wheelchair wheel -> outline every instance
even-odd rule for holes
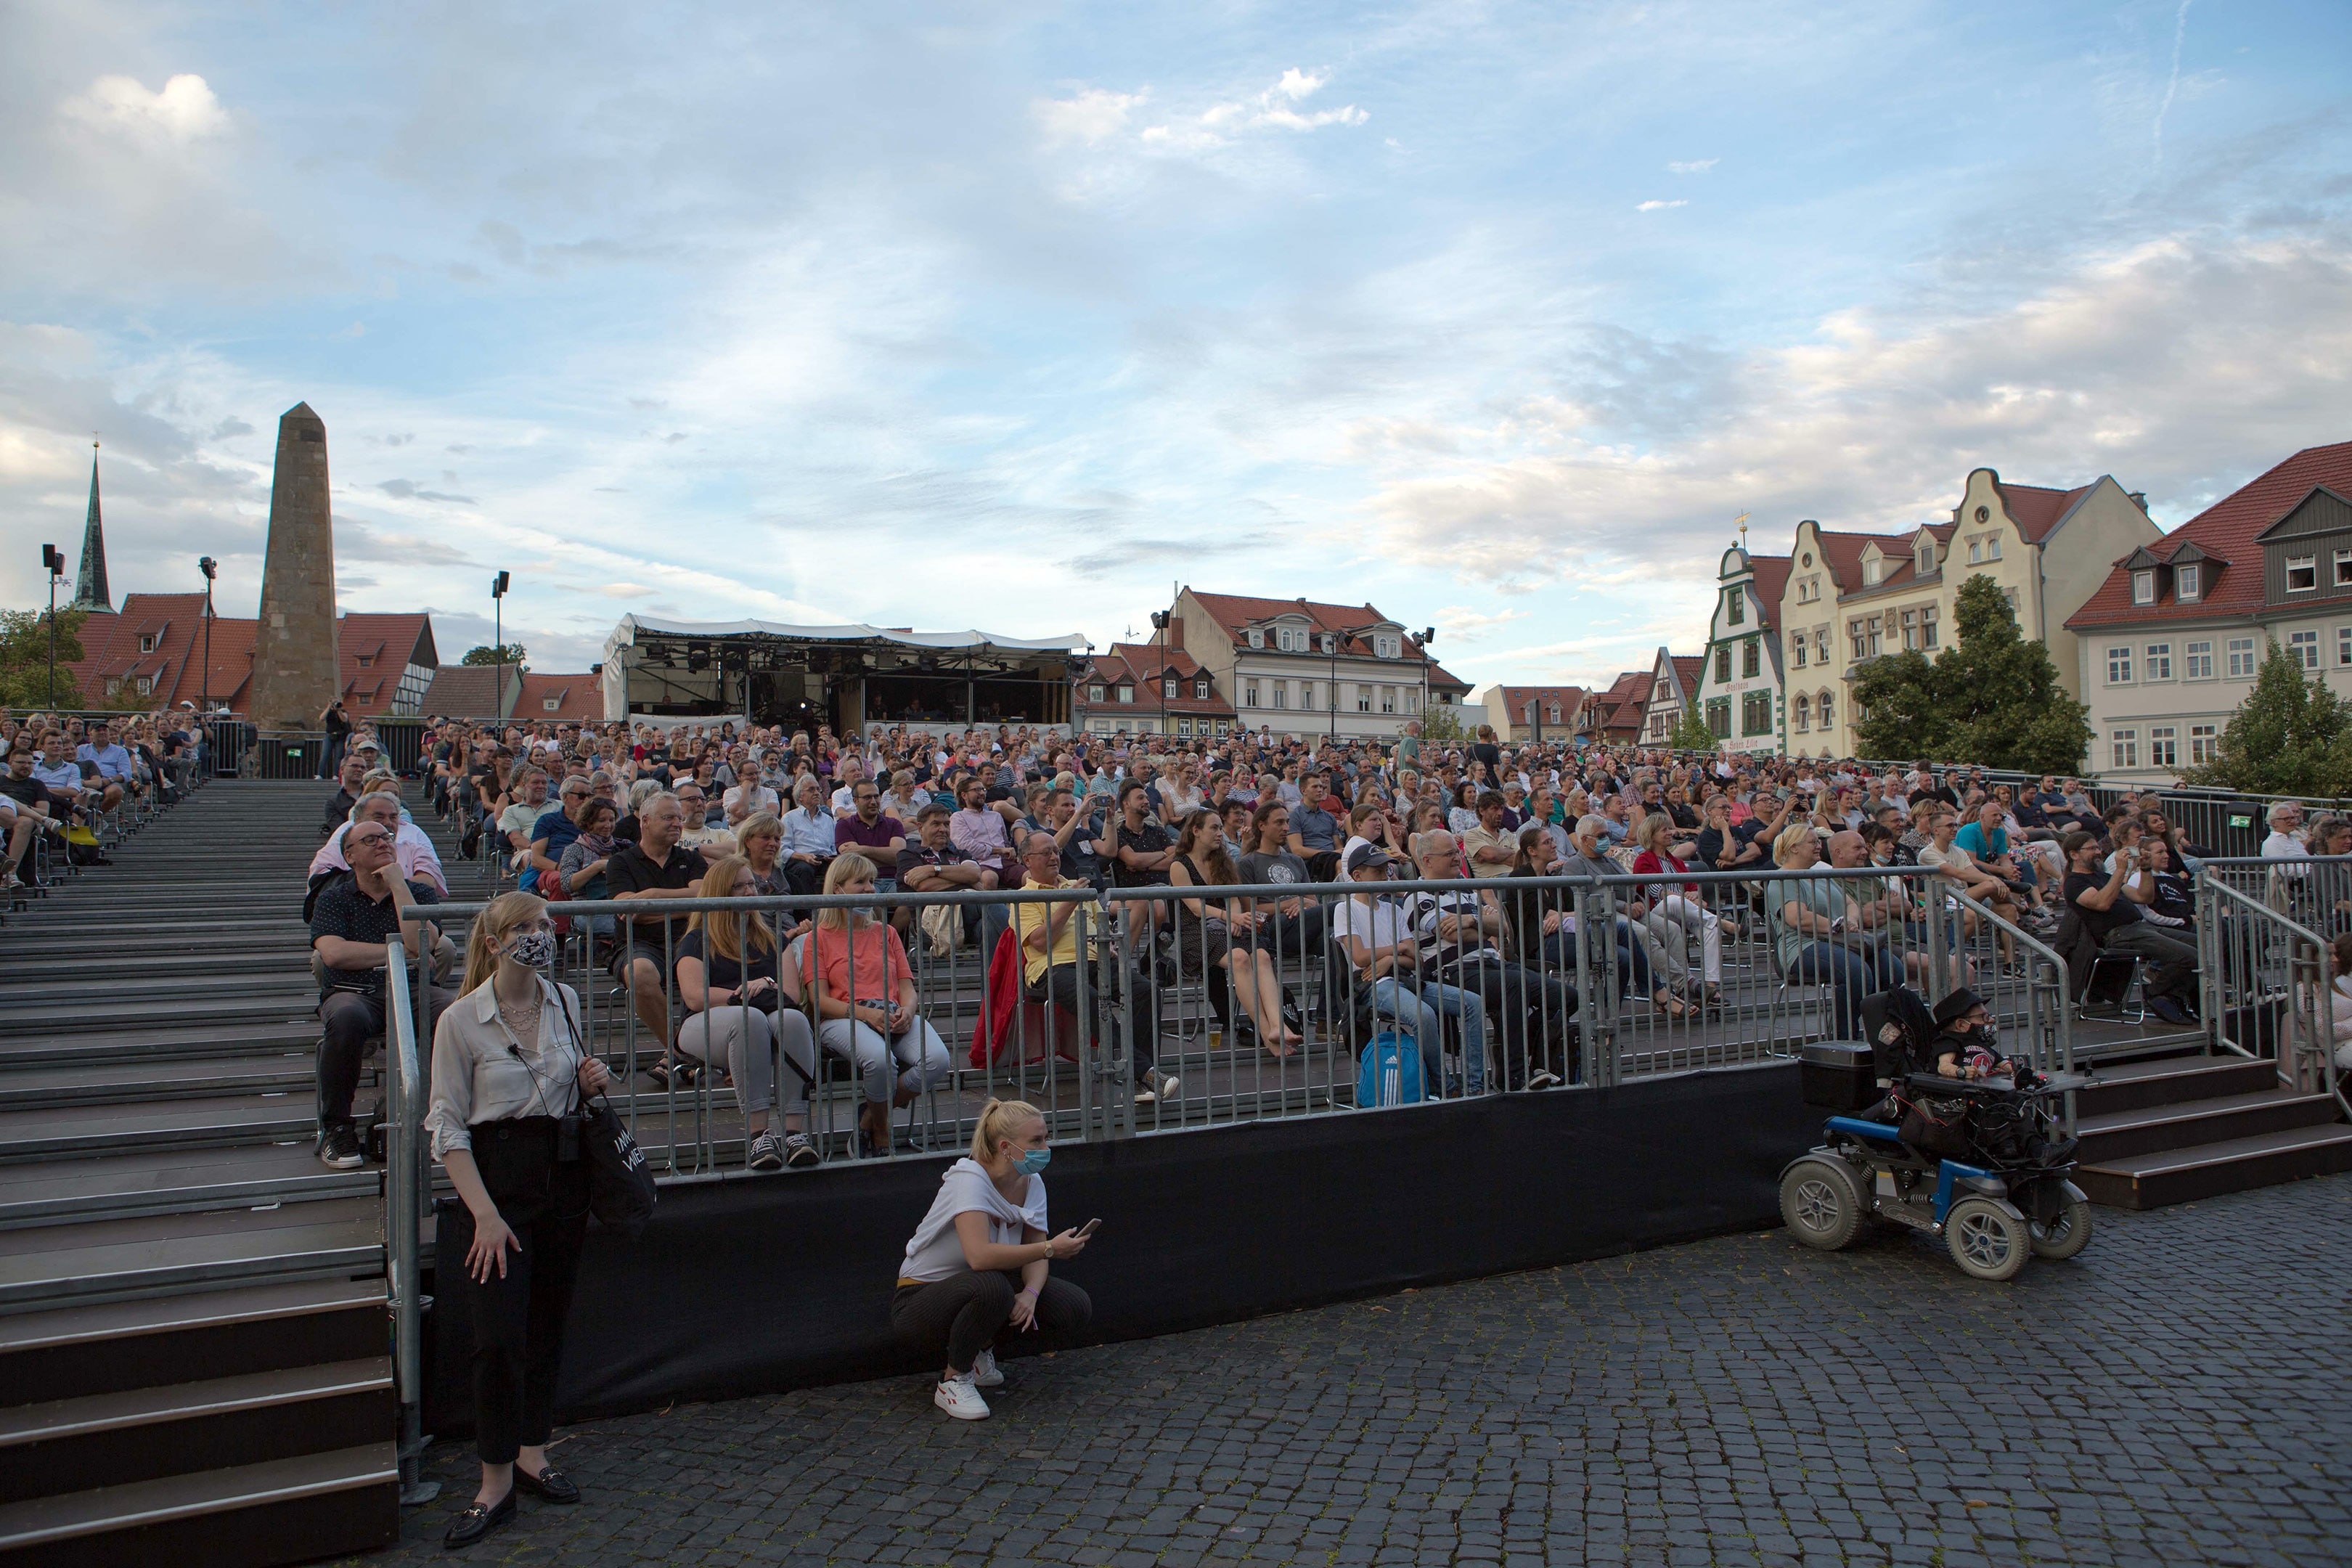
[[[2075,1257],[2086,1247],[2094,1230],[2090,1207],[2085,1200],[2070,1199],[2048,1225],[2028,1221],[2029,1245],[2034,1257],[2047,1260],[2061,1260]]]
[[[1844,1161],[1832,1157],[1814,1157],[1797,1160],[1783,1175],[1780,1186],[1780,1205],[1785,1226],[1795,1238],[1810,1247],[1823,1250],[1838,1250],[1853,1243],[1864,1225],[1866,1208],[1859,1181]]]
[[[1946,1244],[1955,1262],[1971,1278],[2003,1282],[2018,1275],[2032,1256],[2026,1223],[1992,1199],[1970,1195],[1952,1204],[1945,1223]]]

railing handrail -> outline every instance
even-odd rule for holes
[[[396,931],[386,941],[385,1004],[386,1106],[390,1112],[386,1141],[387,1270],[393,1294],[395,1394],[401,1415],[397,1453],[404,1500],[425,1500],[437,1491],[437,1485],[421,1482],[417,1473],[421,1452],[422,1348],[421,1240],[424,1187],[419,1147],[426,1079],[419,1064],[416,1019],[404,947]]]

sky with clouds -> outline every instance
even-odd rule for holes
[[[1119,637],[1167,601],[1170,585],[1378,604],[1470,680],[1596,680],[1702,639],[1717,559],[1744,511],[1757,549],[1783,550],[1796,520],[1892,531],[1948,510],[1969,468],[2057,486],[2113,473],[2169,527],[2299,447],[2352,437],[2352,11],[2338,1],[1685,4],[689,5],[307,6],[5,0],[0,24],[0,604],[41,603],[38,542],[77,547],[94,430],[100,434],[115,592],[195,588],[197,554],[220,557],[223,610],[249,615],[259,587],[276,417],[306,399],[328,424],[345,606],[434,611],[446,658],[489,637],[488,576],[513,572],[505,624],[542,668],[583,668],[624,612]]]

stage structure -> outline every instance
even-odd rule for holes
[[[752,620],[720,623],[667,622],[632,615],[622,619],[606,641],[602,668],[605,717],[741,717],[807,730],[826,722],[841,734],[897,723],[935,727],[1000,723],[1067,726],[1072,682],[1087,645],[1081,636],[1026,640],[971,630],[927,633],[860,625],[800,626]]]

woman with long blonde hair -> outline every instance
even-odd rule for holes
[[[561,1124],[611,1081],[605,1064],[583,1052],[576,994],[540,973],[555,961],[556,942],[543,900],[518,890],[493,899],[475,920],[467,942],[466,992],[441,1014],[433,1044],[431,1101],[424,1130],[463,1203],[438,1235],[446,1298],[461,1300],[473,1325],[472,1378],[481,1477],[476,1499],[451,1527],[445,1543],[455,1548],[478,1541],[512,1518],[517,1489],[559,1502],[578,1501],[579,1489],[547,1463],[553,1395],[589,1205],[588,1164],[579,1154],[577,1125],[567,1142]],[[465,1285],[449,1277],[448,1263],[459,1258]]]
[[[814,1048],[797,973],[782,965],[779,941],[763,915],[753,912],[710,911],[693,915],[677,948],[674,969],[679,995],[690,1012],[678,1031],[678,1047],[708,1065],[724,1061],[743,1110],[748,1145],[747,1164],[754,1171],[813,1167],[822,1156],[805,1131],[807,1092],[815,1072]],[[750,898],[757,895],[749,861],[741,856],[728,856],[711,866],[697,889],[701,898]],[[782,1088],[782,1136],[769,1126]],[[779,1082],[774,1053],[780,1047],[788,1063]]]
[[[863,1154],[886,1155],[892,1150],[892,1111],[909,1105],[950,1068],[948,1049],[934,1027],[917,1012],[918,993],[901,939],[892,925],[875,919],[870,909],[854,906],[822,908],[802,953],[803,978],[813,989],[818,1010],[817,1041],[824,1049],[855,1063],[863,1089],[859,1122]],[[856,850],[845,850],[831,861],[823,889],[826,897],[871,895],[877,872],[873,862]]]

